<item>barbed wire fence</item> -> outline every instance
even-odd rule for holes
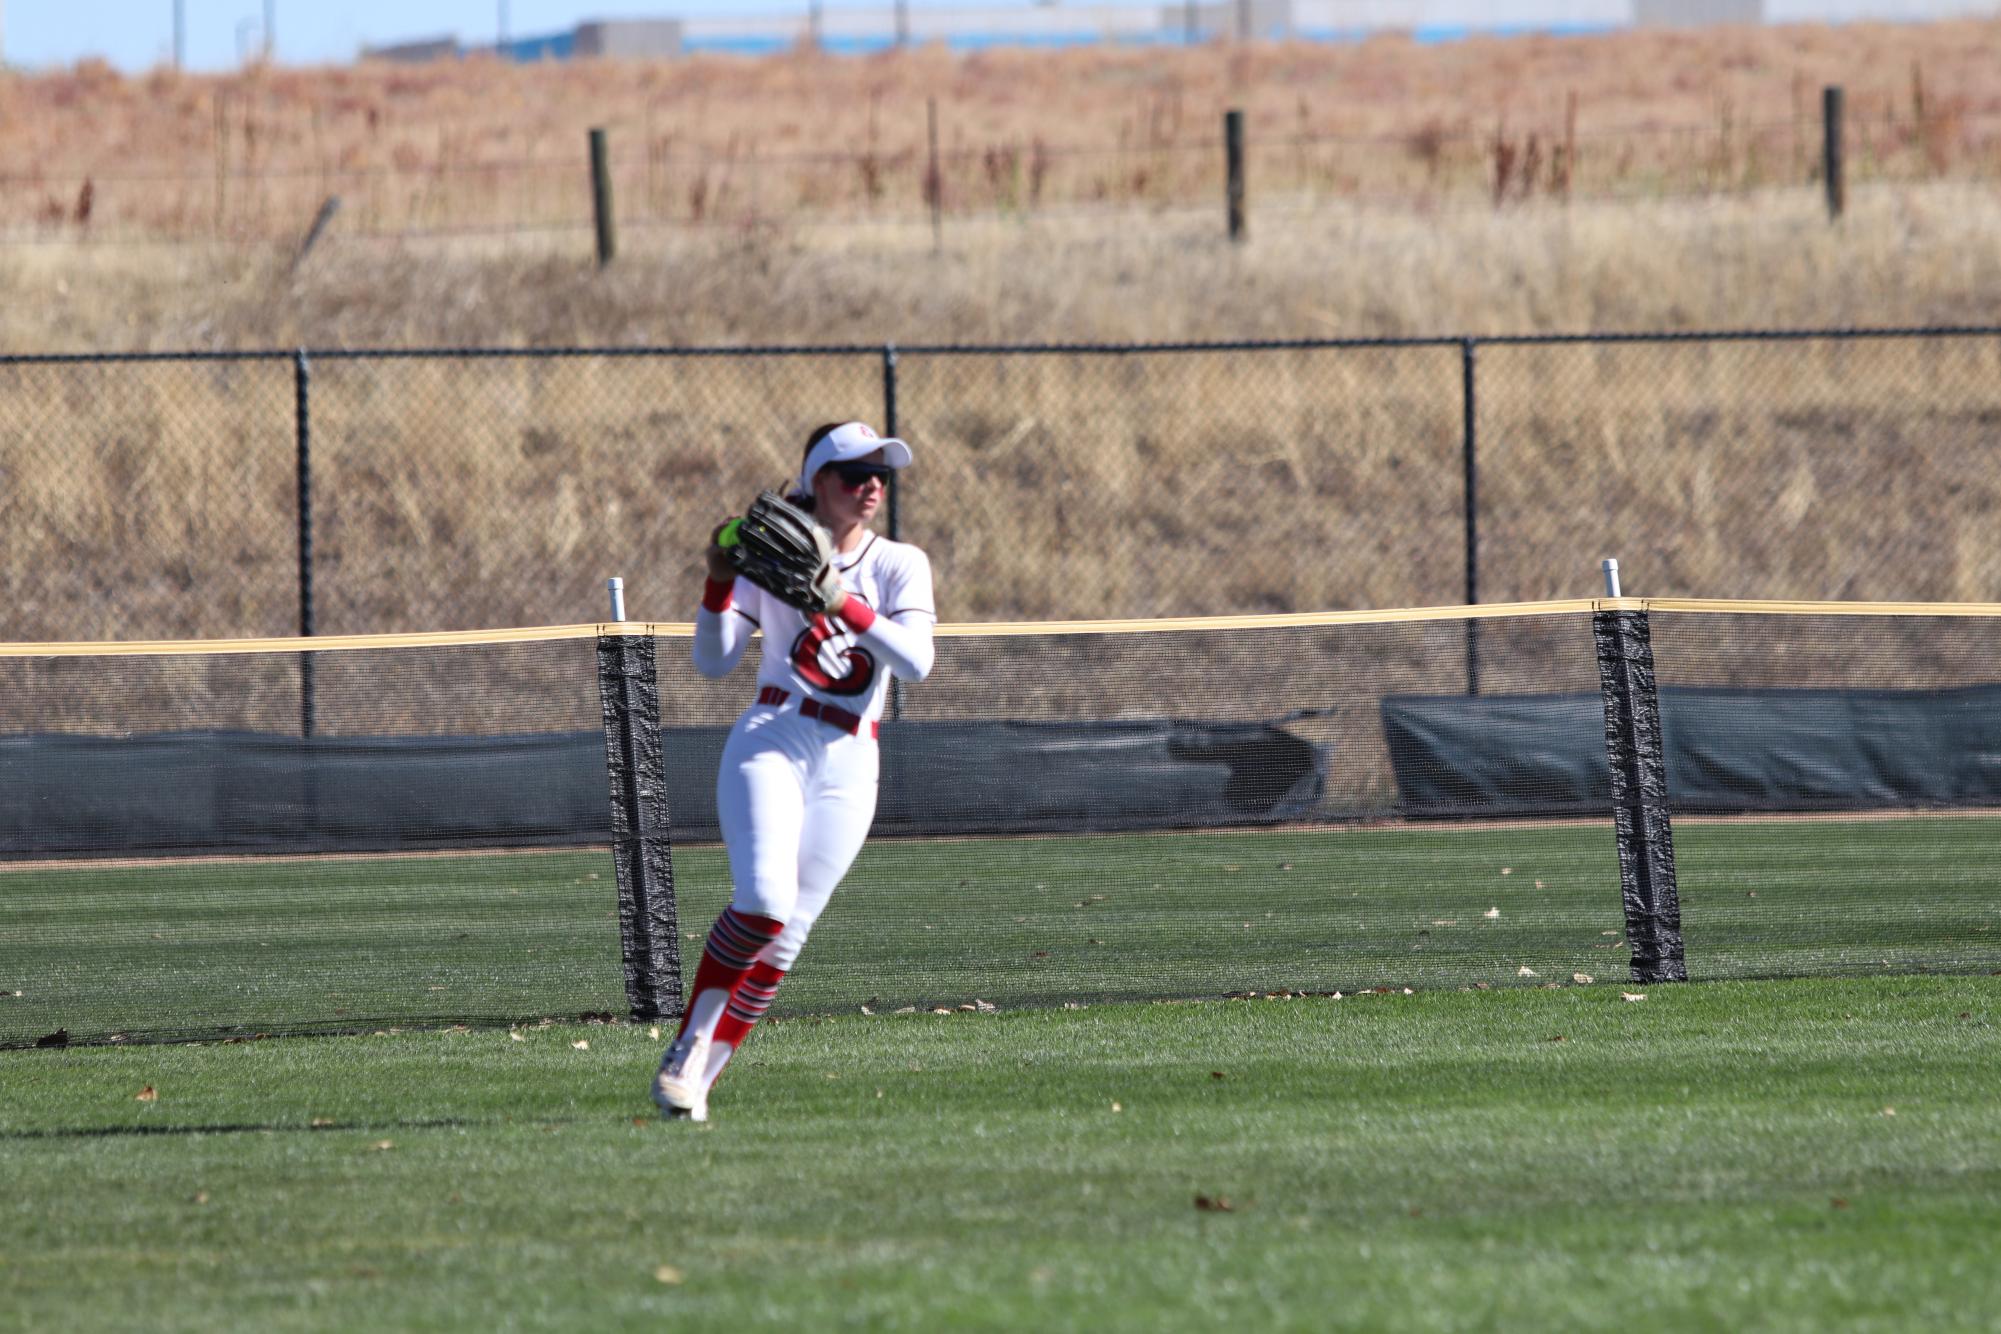
[[[1214,134],[1129,132],[1114,144],[1007,138],[985,144],[941,143],[933,103],[929,139],[844,151],[770,151],[751,141],[692,148],[648,125],[612,129],[600,171],[583,141],[573,156],[520,156],[467,160],[442,143],[436,156],[357,166],[328,164],[247,167],[220,149],[211,170],[104,170],[64,165],[0,168],[0,244],[257,242],[297,246],[306,238],[382,239],[581,232],[599,225],[594,200],[615,199],[621,228],[691,230],[755,225],[905,226],[981,217],[1059,217],[1207,207],[1224,217],[1223,195],[1249,196],[1251,214],[1341,204],[1390,209],[1503,209],[1531,202],[1618,201],[1747,195],[1777,189],[1818,190],[1838,215],[1849,187],[1945,180],[1990,181],[2001,155],[2001,110],[1978,111],[1955,105],[1905,117],[1854,114],[1830,86],[1815,115],[1695,124],[1577,125],[1574,110],[1560,125],[1526,128],[1426,125],[1395,133],[1254,132],[1233,140],[1220,120]]]

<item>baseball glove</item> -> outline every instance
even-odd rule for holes
[[[820,613],[840,595],[840,584],[832,566],[833,550],[830,536],[810,515],[769,490],[759,493],[743,517],[725,529],[717,541],[726,549],[736,573],[802,611]]]

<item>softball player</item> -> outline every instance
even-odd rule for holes
[[[727,556],[712,540],[706,554],[708,576],[693,644],[694,666],[707,677],[723,677],[737,665],[756,630],[764,637],[755,700],[736,722],[725,744],[717,782],[718,811],[734,886],[732,901],[713,925],[690,990],[680,1033],[664,1055],[652,1092],[665,1116],[705,1121],[709,1089],[767,1007],[835,888],[861,849],[874,814],[877,792],[879,723],[890,677],[921,682],[932,667],[935,606],[929,561],[918,547],[881,538],[867,527],[884,502],[889,476],[912,461],[906,442],[881,438],[863,422],[824,425],[810,434],[792,500],[809,508],[831,534],[842,593],[827,613],[804,613],[732,573]]]

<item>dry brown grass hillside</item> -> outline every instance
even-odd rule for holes
[[[1404,39],[1195,49],[950,52],[508,66],[484,60],[422,67],[256,68],[229,77],[121,76],[101,66],[0,78],[0,270],[13,298],[0,311],[0,351],[349,344],[1188,338],[1980,319],[1993,305],[1992,180],[2001,176],[2001,21],[1895,26],[1785,27],[1417,44]],[[1818,89],[1831,82],[1848,89],[1852,216],[1829,228],[1816,198]],[[609,274],[590,264],[584,130],[597,123],[612,133],[623,257]],[[1222,245],[1218,116],[1232,104],[1247,108],[1252,148],[1251,244]],[[943,231],[935,253],[925,205],[925,103],[936,99],[941,129]],[[345,201],[325,241],[294,271],[290,260],[325,195]]]
[[[935,254],[925,227],[831,235],[775,228],[748,235],[708,231],[634,237],[607,272],[592,264],[587,233],[558,244],[488,246],[467,239],[330,243],[295,270],[276,251],[238,246],[0,245],[0,352],[325,346],[555,345],[1205,339],[1987,322],[2001,306],[2001,202],[1991,187],[1946,183],[1858,190],[1842,222],[1831,226],[1812,192],[1467,210],[1428,216],[1341,205],[1255,217],[1249,244],[1231,247],[1212,212],[960,222]]]

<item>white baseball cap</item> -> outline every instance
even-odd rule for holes
[[[908,466],[913,458],[910,447],[904,440],[882,437],[867,423],[856,421],[843,424],[826,433],[808,451],[800,479],[800,491],[810,492],[812,481],[821,469],[829,465],[862,458],[881,450],[886,466],[894,470]]]

